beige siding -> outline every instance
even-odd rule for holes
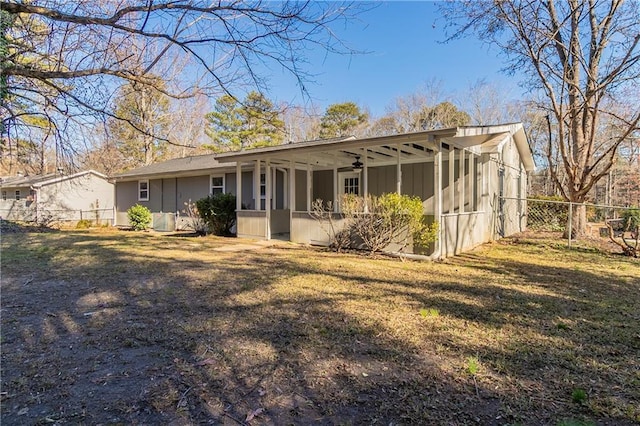
[[[266,234],[266,213],[262,211],[242,211],[238,212],[237,231],[237,236],[243,238],[251,238],[264,239]]]
[[[330,244],[330,240],[328,232],[327,224],[322,224],[311,216],[306,212],[294,212],[292,216],[292,220],[290,237],[291,241],[299,243],[308,244],[327,246]],[[338,230],[343,226],[343,221],[337,213],[336,215],[334,224]]]
[[[460,214],[444,215],[441,222],[442,231],[442,255],[445,257],[454,255],[470,249],[478,245],[491,240],[492,235],[491,228],[487,226],[487,220],[489,215],[484,213],[466,213]]]

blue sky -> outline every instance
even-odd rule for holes
[[[344,42],[354,49],[371,53],[359,55],[328,55],[321,49],[305,53],[309,61],[306,68],[315,75],[314,82],[307,87],[314,104],[323,109],[330,104],[351,101],[367,107],[374,116],[380,116],[396,97],[412,93],[431,80],[440,80],[446,93],[461,95],[472,84],[481,79],[507,87],[511,93],[520,93],[517,78],[508,76],[499,71],[505,64],[497,51],[472,38],[458,40],[443,44],[445,37],[444,21],[439,17],[437,4],[433,2],[383,2],[371,10],[360,15],[358,19],[335,29]],[[269,94],[271,99],[299,104],[304,100],[290,75],[282,74],[271,77]]]

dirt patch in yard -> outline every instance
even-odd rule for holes
[[[541,240],[521,239],[492,244],[445,262],[407,262],[284,245],[229,252],[225,248],[242,240],[211,237],[175,238],[159,234],[102,230],[2,235],[2,424],[458,424],[559,424],[567,419],[580,424],[630,425],[640,423],[640,315],[640,262],[591,250],[569,250]]]

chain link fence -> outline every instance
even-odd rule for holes
[[[518,231],[556,233],[558,238],[567,239],[569,247],[572,243],[572,234],[566,230],[576,225],[572,222],[576,220],[579,209],[584,208],[584,216],[586,220],[586,238],[596,238],[609,239],[609,231],[607,224],[611,225],[615,236],[621,235],[623,231],[622,214],[631,207],[611,206],[583,203],[576,203],[547,199],[529,198],[525,199],[511,198],[501,198],[500,207],[498,213],[500,227],[517,217]]]

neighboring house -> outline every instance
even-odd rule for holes
[[[104,221],[111,221],[113,217],[114,197],[114,185],[108,181],[106,176],[91,170],[68,175],[56,174],[29,176],[2,177],[0,184],[0,216],[7,220],[46,222],[51,221],[77,221],[81,219],[86,219]]]
[[[511,216],[504,214],[503,204],[505,199],[526,199],[527,173],[534,170],[535,165],[522,123],[500,125],[451,128],[381,137],[332,141],[312,141],[216,155],[219,163],[234,162],[236,166],[236,182],[240,182],[239,198],[243,200],[248,178],[251,191],[259,185],[265,187],[266,202],[257,209],[237,203],[237,235],[241,237],[269,239],[277,235],[295,242],[327,245],[330,239],[320,223],[311,216],[312,202],[317,199],[332,201],[336,213],[340,212],[339,200],[342,194],[351,193],[365,196],[394,192],[421,197],[425,215],[440,224],[439,237],[433,248],[431,257],[444,257],[456,254],[483,243],[524,230],[526,223],[526,207],[523,200]],[[248,166],[267,178],[265,183],[253,178],[244,171]],[[274,169],[282,172],[287,184],[281,185],[271,177]],[[274,197],[278,200],[275,204],[270,201]]]
[[[126,210],[134,204],[146,205],[154,214],[154,228],[170,230],[184,228],[184,204],[220,191],[237,195],[237,233],[239,237],[264,239],[281,238],[301,243],[329,245],[329,238],[322,226],[311,214],[313,200],[332,201],[338,223],[340,210],[339,200],[343,194],[373,195],[394,192],[421,197],[425,216],[440,223],[439,239],[432,248],[432,257],[446,257],[469,249],[482,243],[523,230],[526,225],[526,207],[524,201],[517,203],[518,209],[509,209],[510,215],[504,214],[503,201],[508,198],[526,199],[527,173],[534,170],[534,160],[521,123],[490,126],[462,127],[363,139],[348,138],[302,142],[230,153],[214,154],[170,160],[116,175],[116,225],[127,225]],[[176,216],[179,221],[170,223]]]

